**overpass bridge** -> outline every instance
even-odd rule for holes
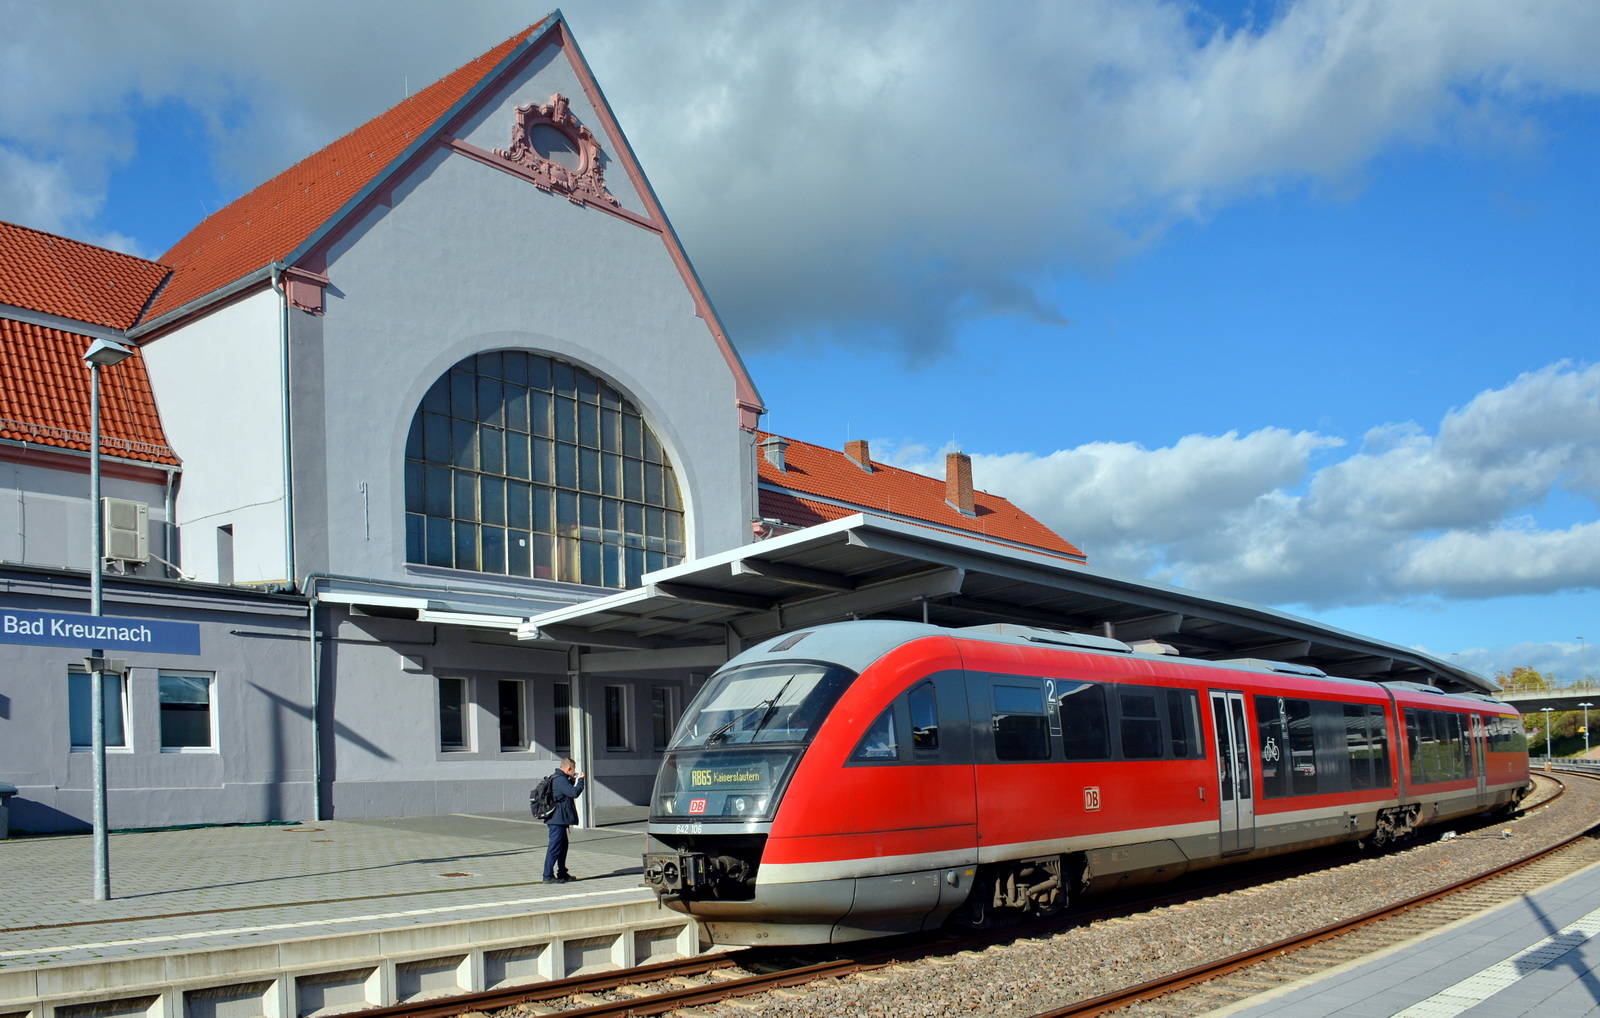
[[[1586,703],[1595,712],[1596,718],[1600,718],[1600,685],[1588,684],[1561,687],[1547,690],[1536,690],[1493,693],[1496,697],[1506,703],[1515,706],[1523,715],[1536,714],[1546,708],[1558,711],[1580,711]]]

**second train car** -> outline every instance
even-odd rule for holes
[[[1453,818],[1516,807],[1530,781],[1523,724],[1513,707],[1479,694],[1449,694],[1420,684],[1339,679],[1311,668],[1254,660],[1213,662],[1137,652],[1112,639],[1010,625],[948,630],[915,623],[860,621],[824,626],[772,639],[737,656],[708,680],[679,723],[660,770],[651,803],[645,879],[671,907],[696,916],[713,942],[738,945],[836,942],[932,928],[951,920],[974,927],[1061,911],[1075,896],[1176,877],[1196,869],[1345,841],[1381,844]]]

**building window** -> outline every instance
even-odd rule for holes
[[[558,682],[553,685],[554,749],[558,751],[567,752],[571,750],[570,701],[571,683]]]
[[[500,747],[502,751],[517,751],[526,748],[523,723],[524,682],[517,680],[499,680],[498,685],[498,699],[497,708],[500,736]]]
[[[215,714],[212,708],[214,678],[210,675],[190,673],[160,672],[159,677],[159,701],[161,744],[162,751],[179,751],[215,748]]]
[[[683,513],[675,472],[655,435],[629,400],[595,376],[568,363],[525,351],[496,351],[463,359],[433,385],[415,414],[407,439],[405,469],[407,562],[466,570],[614,587],[636,586],[643,573],[680,562],[684,556]]]
[[[652,687],[652,747],[656,750],[665,750],[669,744],[677,719],[677,689],[672,687],[658,687]]]
[[[627,706],[627,688],[622,686],[605,686],[604,691],[606,744],[609,751],[625,751],[631,748],[629,736],[629,720]]]
[[[448,678],[442,677],[438,679],[439,729],[439,744],[442,752],[463,751],[468,750],[467,685],[465,678]]]
[[[73,666],[69,671],[69,725],[72,750],[91,749],[93,736],[91,691],[92,681],[90,673]],[[109,748],[127,748],[126,699],[126,677],[121,674],[102,674],[102,693],[104,705],[104,744]]]

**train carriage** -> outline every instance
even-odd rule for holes
[[[1331,678],[1314,669],[1261,661],[1210,662],[1137,652],[1115,640],[1009,625],[952,630],[901,622],[849,622],[778,637],[737,656],[707,682],[673,734],[652,798],[646,880],[670,906],[698,917],[713,941],[730,944],[833,942],[931,928],[951,919],[974,926],[1061,910],[1074,896],[1175,877],[1190,870],[1349,840],[1388,841],[1455,817],[1516,806],[1528,783],[1521,719],[1512,708],[1484,696],[1446,694],[1426,686]]]

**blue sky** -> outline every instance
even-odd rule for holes
[[[1525,663],[1576,679],[1583,638],[1600,637],[1600,283],[1600,7],[1589,0],[1317,0],[1226,4],[1128,0],[1061,3],[814,2],[579,0],[563,10],[769,404],[767,427],[826,445],[866,437],[878,458],[933,472],[947,447],[973,454],[977,484],[1012,498],[1087,551],[1093,564],[1273,605],[1454,659],[1485,674]],[[259,5],[170,0],[47,5],[1,0],[0,218],[156,257],[206,213],[544,14],[517,2]]]

